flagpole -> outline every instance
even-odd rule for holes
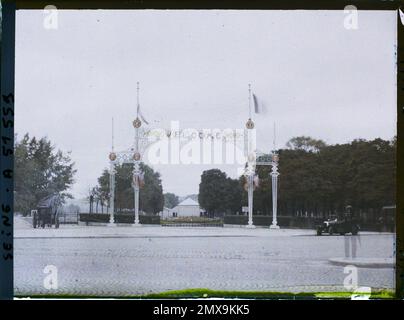
[[[137,111],[136,115],[137,119],[139,115],[139,107],[140,109],[139,100],[139,82],[137,82]]]
[[[114,150],[114,119],[112,116],[112,153]]]
[[[251,103],[251,84],[248,85],[249,95],[249,118],[246,124],[248,141],[247,160],[248,161],[246,171],[247,184],[248,200],[248,223],[247,228],[255,228],[253,221],[253,200],[254,182],[253,182],[255,171],[254,165],[255,159],[254,154],[255,150],[253,150],[252,144],[253,134],[252,130],[254,130],[254,123],[251,118],[252,118]]]
[[[274,133],[273,144],[272,159],[271,163],[272,167],[271,174],[270,172],[272,183],[272,224],[270,225],[270,229],[278,229],[280,228],[277,223],[277,211],[278,189],[278,175],[279,177],[278,165],[279,157],[276,151],[276,124],[274,120]]]
[[[249,119],[253,118],[252,117],[251,106],[251,84],[247,85],[249,86]]]
[[[139,130],[142,124],[139,118],[140,109],[139,96],[139,82],[137,82],[137,112],[135,121],[134,125],[135,129],[135,152],[133,156],[133,180],[132,184],[134,193],[134,214],[135,214],[133,226],[137,227],[141,225],[139,221],[139,192],[140,190],[139,179],[141,172],[140,166],[140,162],[141,156],[139,148]]]
[[[114,152],[114,119],[112,116],[112,133],[111,131],[112,139],[112,146],[111,152],[109,156],[110,161],[109,182],[109,211],[110,217],[109,221],[108,226],[113,227],[117,225],[114,222],[114,212],[115,180],[115,165],[116,155]]]

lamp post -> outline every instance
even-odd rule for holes
[[[139,83],[137,83],[137,114],[135,119],[132,124],[135,130],[134,146],[129,150],[114,152],[114,122],[112,118],[112,150],[109,155],[110,165],[110,178],[109,183],[110,187],[109,200],[109,211],[110,217],[108,226],[115,226],[114,219],[115,177],[116,172],[115,167],[116,164],[129,163],[134,165],[132,174],[133,180],[132,186],[134,190],[134,205],[135,217],[133,226],[140,226],[139,217],[139,195],[140,189],[144,184],[143,172],[140,167],[140,165],[142,154],[149,143],[149,139],[147,131],[142,126],[142,121],[147,124],[149,123],[143,118],[140,112],[139,95]]]
[[[141,225],[139,221],[139,195],[141,175],[142,174],[139,163],[140,158],[138,158],[139,153],[135,153],[134,158],[133,182],[134,196],[134,204],[135,218],[133,226],[137,227]]]
[[[253,182],[254,176],[254,172],[251,172],[249,169],[248,172],[247,177],[248,197],[248,223],[247,228],[255,228],[255,226],[253,224],[252,213],[253,215],[253,192],[254,184],[253,186],[254,180]]]
[[[134,166],[132,174],[133,181],[132,185],[134,193],[134,205],[135,217],[133,226],[140,226],[139,213],[139,192],[144,183],[143,173],[140,166],[141,158],[141,151],[145,148],[148,139],[146,133],[140,129],[142,123],[138,117],[132,122],[135,129],[135,143],[134,147],[126,151],[121,151],[116,153],[112,151],[109,156],[110,162],[110,181],[109,179],[110,188],[109,215],[110,213],[109,226],[115,226],[114,219],[114,206],[115,184],[115,176],[116,172],[115,167],[115,163],[130,163]]]
[[[108,226],[116,226],[114,222],[114,205],[115,185],[115,165],[114,161],[116,158],[116,154],[113,152],[111,152],[110,157],[110,182],[109,180],[110,187],[109,202],[110,218]]]
[[[278,155],[274,152],[272,156],[272,164],[271,162],[272,168],[271,172],[272,184],[272,188],[273,216],[272,223],[270,227],[270,229],[277,229],[281,228],[277,225],[277,188],[279,172],[278,171]]]
[[[142,121],[139,118],[140,113],[139,94],[139,81],[137,84],[137,118],[133,121],[133,125],[135,129],[135,145],[133,157],[133,162],[134,166],[133,173],[133,178],[134,200],[134,204],[135,218],[133,226],[137,227],[141,225],[139,221],[139,193],[142,175],[141,169],[140,168],[140,164],[141,156],[139,131],[142,125]]]
[[[256,228],[253,224],[253,197],[254,185],[255,163],[256,160],[255,147],[254,122],[252,121],[250,116],[246,124],[248,143],[248,147],[247,151],[248,159],[246,171],[247,184],[248,200],[248,223],[247,228]]]
[[[247,228],[256,228],[253,224],[253,200],[254,182],[255,166],[256,162],[255,135],[255,128],[254,130],[255,125],[252,119],[251,102],[251,86],[249,83],[249,117],[246,123],[247,135],[247,162],[246,173],[245,173],[247,181],[248,203],[248,223]]]

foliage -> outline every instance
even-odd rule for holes
[[[15,171],[14,184],[15,211],[19,212],[26,213],[35,208],[39,200],[51,194],[59,193],[63,199],[73,197],[66,191],[71,187],[74,182],[73,178],[76,171],[69,154],[56,149],[46,137],[39,139],[32,137],[31,139],[27,133],[20,141],[16,139],[15,146],[15,163],[14,161]]]
[[[299,137],[295,137],[291,139],[287,142],[286,147],[289,148],[287,149],[308,151],[317,152],[319,151],[326,146],[325,142],[321,140],[317,140],[310,137],[305,136],[301,136]]]
[[[164,193],[164,207],[172,209],[173,208],[178,205],[179,201],[179,197],[172,193]]]
[[[352,291],[308,292],[301,292],[297,293],[289,292],[263,291],[241,291],[219,290],[213,290],[205,288],[190,288],[188,289],[164,291],[166,292],[151,293],[143,295],[112,296],[109,298],[122,299],[165,299],[204,298],[208,299],[215,298],[223,298],[256,299],[272,299],[276,300],[283,299],[295,300],[300,299],[304,300],[311,299],[347,299],[351,300],[353,295]],[[57,294],[53,293],[52,295],[46,294],[28,295],[15,295],[19,298],[47,298],[72,299],[97,298],[95,297],[105,298],[105,296],[68,294]],[[380,290],[371,290],[370,299],[397,299],[398,295],[392,290],[386,289]],[[363,291],[364,296],[368,294]]]
[[[396,136],[390,142],[379,138],[369,141],[359,139],[346,144],[326,145],[323,141],[305,137],[297,137],[290,140],[287,144],[288,148],[279,150],[279,170],[280,174],[278,182],[278,214],[285,216],[296,216],[297,213],[317,217],[326,217],[343,211],[346,205],[352,205],[354,212],[378,212],[383,206],[395,204],[396,170]],[[238,180],[227,178],[225,173],[217,169],[203,171],[199,188],[199,204],[210,213],[224,212],[228,214],[239,212],[242,205],[247,206],[247,193],[244,189],[245,177],[241,176]],[[272,182],[270,174],[271,166],[257,166],[256,171],[260,181],[259,186],[254,192],[253,196],[254,208],[254,215],[272,215]]]
[[[283,214],[295,215],[297,211],[306,212],[323,215],[327,213],[332,214],[342,211],[347,204],[352,205],[355,212],[366,211],[371,209],[380,210],[382,206],[395,204],[396,164],[396,140],[388,141],[377,139],[371,141],[361,140],[355,140],[350,143],[324,146],[315,152],[300,149],[290,150],[280,150],[279,177],[279,201],[278,206]],[[263,167],[258,167],[258,172],[262,175],[266,175]],[[270,197],[267,197],[267,205],[270,201]]]
[[[161,183],[160,174],[148,166],[141,162],[140,167],[144,174],[145,185],[140,189],[139,198],[139,209],[148,213],[157,213],[162,211],[164,200]],[[116,165],[115,184],[115,210],[119,212],[125,209],[134,209],[134,193],[132,185],[133,174],[133,164],[122,164],[120,165]],[[109,197],[109,170],[104,170],[98,181],[97,189],[108,201]]]
[[[200,298],[198,299],[205,298],[223,298],[256,299],[315,299],[352,299],[353,291],[349,291],[313,292],[301,292],[297,293],[289,292],[263,291],[239,291],[213,290],[205,288],[188,288],[190,289],[177,290],[173,290],[157,293],[148,294],[141,296],[142,298],[157,299]],[[395,294],[393,290],[373,290],[370,294],[370,299],[391,299],[395,298]],[[368,295],[366,292],[358,294]]]
[[[229,179],[226,174],[218,169],[212,169],[203,172],[201,178],[201,182],[199,186],[199,193],[198,200],[201,207],[205,209],[210,216],[214,216],[219,213],[222,214],[228,212],[239,212],[241,209],[241,200],[242,188],[238,180]]]

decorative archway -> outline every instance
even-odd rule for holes
[[[114,220],[115,180],[115,166],[118,164],[129,163],[133,164],[133,179],[132,184],[134,192],[134,207],[135,215],[134,226],[140,226],[139,217],[139,194],[141,185],[144,183],[144,175],[140,168],[140,163],[143,159],[144,153],[147,147],[154,142],[150,138],[150,130],[146,129],[147,122],[140,113],[139,94],[139,83],[137,83],[137,110],[136,117],[132,124],[135,130],[135,135],[134,144],[130,149],[116,152],[114,150],[113,122],[112,125],[112,149],[109,155],[110,165],[110,179],[109,210],[110,215],[109,226],[115,226]],[[265,154],[257,150],[255,144],[255,125],[252,119],[251,108],[251,89],[249,84],[249,118],[246,123],[243,140],[244,146],[244,153],[247,159],[244,175],[247,180],[248,204],[248,228],[254,228],[252,215],[253,211],[253,193],[255,185],[255,169],[257,165],[268,165],[272,166],[271,174],[272,182],[272,193],[273,215],[272,223],[269,229],[279,229],[277,222],[277,187],[279,174],[278,169],[279,157],[275,150],[275,145],[271,154]]]

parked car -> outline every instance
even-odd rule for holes
[[[360,229],[359,224],[353,218],[351,214],[344,214],[344,216],[340,218],[329,219],[321,224],[322,225],[317,226],[317,235],[320,236],[324,233],[328,233],[330,235],[337,234],[344,235],[350,233],[353,235],[357,235]]]

